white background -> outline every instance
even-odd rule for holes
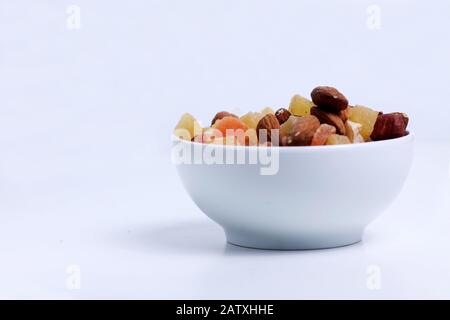
[[[448,123],[450,109],[447,102],[450,79],[450,1],[397,0],[393,1],[265,1],[257,0],[173,1],[50,1],[0,0],[0,298],[450,298],[449,173],[450,153]],[[286,106],[294,93],[306,95],[317,85],[334,85],[355,104],[364,104],[380,110],[408,112],[417,139],[416,154],[411,174],[401,195],[388,211],[368,228],[363,243],[341,249],[300,252],[282,252],[251,250],[226,245],[222,230],[202,215],[185,193],[170,162],[170,132],[182,113],[188,111],[207,123],[218,110],[227,109],[236,112]],[[81,30],[67,28],[67,7],[73,3],[81,8]],[[377,5],[381,10],[380,30],[367,27],[369,5]],[[380,271],[381,286],[371,291],[370,265]],[[72,265],[81,271],[81,288],[73,288],[73,276],[66,271]]]

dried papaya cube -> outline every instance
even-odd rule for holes
[[[248,128],[248,127],[243,121],[238,118],[228,116],[219,120],[214,124],[213,128],[217,129],[221,131],[223,135],[234,135],[234,131],[239,129],[244,131],[245,132]]]

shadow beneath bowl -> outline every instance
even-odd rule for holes
[[[126,229],[122,229],[114,234],[115,241],[127,247],[152,253],[157,252],[176,254],[208,254],[222,252],[225,239],[224,234],[221,228],[213,223],[194,221],[180,222],[172,224],[150,225],[144,226],[140,225],[135,227],[132,226]]]
[[[113,235],[115,241],[128,248],[134,249],[151,253],[156,253],[161,252],[165,254],[187,255],[204,254],[213,254],[233,257],[246,256],[264,256],[309,255],[320,254],[321,252],[333,250],[353,250],[362,246],[361,243],[338,248],[311,250],[270,250],[249,248],[235,245],[227,242],[222,228],[214,223],[207,221],[185,221],[172,224],[165,224],[149,226],[143,226],[131,227],[122,229]]]

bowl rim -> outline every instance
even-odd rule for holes
[[[413,132],[409,131],[407,135],[398,138],[383,140],[360,143],[333,145],[307,146],[291,146],[287,147],[281,146],[250,146],[234,145],[212,144],[207,144],[199,142],[185,140],[178,137],[171,133],[173,143],[177,141],[182,143],[189,144],[195,146],[200,146],[204,147],[207,146],[215,148],[236,149],[254,150],[275,149],[279,150],[279,152],[311,151],[341,150],[365,149],[366,148],[380,147],[384,145],[393,145],[397,144],[406,143],[414,140],[415,136]]]

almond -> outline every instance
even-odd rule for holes
[[[347,108],[345,109],[340,111],[338,115],[344,123],[349,119],[349,112],[350,114],[349,108]]]
[[[346,109],[348,106],[348,101],[346,97],[335,88],[326,86],[319,86],[314,89],[311,93],[311,97],[315,105],[324,110],[338,114],[342,110]]]
[[[256,129],[259,139],[261,142],[272,141],[272,130],[279,130],[280,128],[280,124],[277,118],[274,114],[270,113],[264,116],[258,123]]]
[[[318,118],[321,124],[325,123],[331,125],[335,127],[338,134],[345,135],[345,127],[344,123],[340,117],[338,115],[328,112],[322,110],[317,107],[312,107],[311,110],[311,115],[312,115]]]
[[[293,124],[289,131],[287,136],[283,136],[281,139],[283,145],[288,146],[307,146],[311,145],[312,140],[316,130],[320,127],[320,123],[318,119],[314,116],[309,115],[309,116],[300,117],[296,117],[296,120]]]

